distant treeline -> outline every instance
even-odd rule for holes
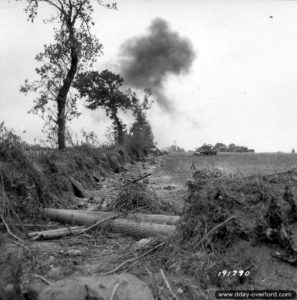
[[[247,152],[255,152],[255,150],[253,149],[249,149],[248,147],[244,146],[238,146],[233,143],[226,145],[222,143],[216,143],[214,146],[210,144],[205,144],[202,146],[197,149],[199,149],[204,147],[207,146],[211,149],[216,151],[219,152],[240,152],[238,153]]]

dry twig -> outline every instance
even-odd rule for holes
[[[125,265],[128,263],[132,263],[136,261],[141,259],[150,253],[164,245],[165,245],[165,242],[163,242],[161,243],[149,250],[143,254],[133,259],[129,259],[125,261],[118,266],[112,270],[108,272],[99,274],[100,276],[104,276],[112,274],[116,272],[120,269]]]
[[[34,277],[38,278],[44,282],[49,285],[53,285],[54,284],[40,275],[36,274],[34,274]]]
[[[13,241],[13,243],[23,248],[28,251],[28,253],[31,257],[32,255],[32,257],[34,261],[34,256],[33,256],[31,251],[26,245],[21,243],[17,241]]]
[[[200,245],[204,240],[216,230],[219,228],[223,226],[233,219],[235,219],[235,216],[232,216],[230,217],[221,223],[216,226],[206,233],[206,235],[200,240],[196,246],[196,247]]]
[[[4,225],[9,235],[13,237],[15,239],[22,243],[25,243],[24,240],[23,240],[11,232],[9,227],[6,222],[2,214],[1,217],[1,218]]]
[[[120,284],[121,283],[117,282],[114,287],[111,295],[109,300],[113,300],[115,295],[116,291]]]
[[[84,233],[86,233],[91,230],[94,229],[103,223],[105,223],[106,222],[117,218],[120,217],[120,214],[116,214],[118,215],[107,218],[103,220],[101,220],[94,224],[88,227],[77,233],[75,234],[78,235]]]
[[[178,298],[174,292],[173,291],[168,280],[165,275],[164,271],[161,269],[160,268],[160,272],[164,282],[167,288],[172,296],[174,300],[178,300]]]
[[[152,175],[152,173],[148,173],[150,174],[147,174],[131,181],[132,182],[129,182],[119,187],[117,187],[109,191],[110,192],[120,189],[129,185],[137,182],[151,175]]]

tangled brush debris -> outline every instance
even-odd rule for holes
[[[111,202],[107,208],[108,210],[119,211],[129,211],[127,212],[136,211],[151,214],[177,214],[178,211],[174,204],[168,201],[161,199],[157,194],[154,189],[143,183],[137,182],[123,187],[119,194],[119,196]]]
[[[230,245],[237,239],[252,240],[254,244],[262,241],[274,243],[289,251],[295,251],[289,236],[289,227],[296,219],[296,204],[293,191],[288,185],[284,185],[281,193],[279,189],[280,186],[275,187],[267,177],[252,177],[234,180],[226,177],[222,179],[215,173],[212,179],[208,176],[202,176],[197,171],[194,175],[194,182],[189,183],[189,196],[185,204],[183,220],[181,227],[182,240],[187,241],[187,245],[195,249],[203,246],[223,250]],[[221,226],[206,239],[201,242],[206,232],[210,232],[214,228],[225,221],[232,216],[232,220]]]
[[[231,178],[218,169],[213,170],[199,170],[193,174],[193,180],[188,182],[188,196],[185,202],[180,224],[178,226],[178,235],[171,239],[165,247],[159,251],[158,257],[154,257],[150,263],[158,265],[162,264],[178,276],[194,278],[196,283],[203,289],[209,289],[210,287],[233,288],[240,286],[246,288],[255,287],[259,267],[254,253],[264,245],[273,249],[272,256],[296,266],[297,262],[297,251],[296,242],[292,236],[292,227],[296,221],[296,200],[297,192],[295,175],[290,172],[265,176],[255,176]],[[222,277],[222,270],[236,270],[248,275]],[[189,295],[196,292],[192,289]]]

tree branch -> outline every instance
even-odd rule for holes
[[[89,36],[91,37],[91,32],[90,34],[89,26],[85,19],[83,15],[81,15],[81,17],[86,26]]]
[[[67,11],[64,9],[63,3],[59,0],[57,1],[59,2],[61,6],[61,10],[65,12]]]
[[[63,8],[61,8],[50,0],[40,0],[47,3],[52,6],[53,6],[59,10],[62,14],[66,14],[65,13],[62,9]]]
[[[72,22],[71,20],[72,25],[74,25],[77,18],[81,11],[83,7],[86,2],[86,0],[81,2],[79,7],[76,12],[75,17],[74,15]]]

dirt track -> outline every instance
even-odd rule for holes
[[[136,253],[129,251],[136,241],[134,238],[115,234],[101,235],[93,232],[92,234],[85,234],[77,237],[70,236],[59,239],[43,241],[31,241],[27,245],[31,252],[25,251],[26,259],[22,262],[23,270],[23,276],[22,276],[24,287],[33,287],[38,290],[47,285],[40,277],[46,278],[50,283],[69,276],[101,274],[110,271],[121,263],[129,258],[134,257]],[[102,197],[109,198],[116,197],[120,189],[110,193],[108,192],[123,185],[123,180],[129,178],[137,178],[146,174],[152,173],[145,182],[161,197],[180,202],[180,209],[182,206],[182,197],[186,194],[186,189],[177,178],[168,173],[162,166],[162,159],[158,158],[144,163],[139,162],[125,166],[130,170],[125,173],[119,173],[104,179],[100,184],[100,188],[97,190],[90,191],[95,198],[102,201]],[[99,204],[91,200],[91,203],[85,202],[85,209],[92,209]],[[18,246],[12,244],[6,249],[13,252],[20,250]],[[138,276],[145,280],[148,275],[137,272]],[[54,225],[61,228],[61,224],[51,222],[50,225]]]

